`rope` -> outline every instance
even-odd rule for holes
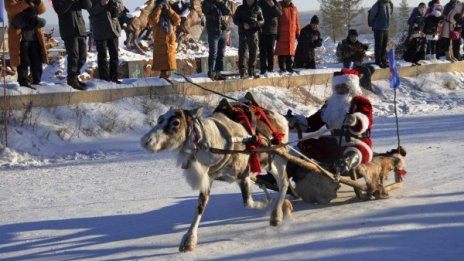
[[[185,75],[180,73],[173,73],[182,77],[189,83],[197,87],[209,92],[216,94],[220,96],[237,102],[241,104],[242,105],[249,107],[247,104],[245,104],[239,100],[229,96],[225,95],[221,93],[207,88],[202,86],[203,85],[198,84],[194,82],[189,78]]]

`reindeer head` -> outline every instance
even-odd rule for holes
[[[180,150],[187,139],[187,136],[192,124],[192,119],[200,116],[202,110],[184,110],[171,108],[169,111],[159,117],[157,125],[153,127],[150,131],[141,138],[141,146],[150,152],[154,153],[163,150]]]

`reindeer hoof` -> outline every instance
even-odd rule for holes
[[[184,245],[186,246],[181,245],[180,247],[179,245],[179,252],[191,252],[193,251],[195,247],[191,245]]]
[[[271,218],[270,223],[271,226],[278,226],[282,224],[282,220],[275,219]]]
[[[273,226],[278,226],[282,224],[282,219],[283,213],[281,208],[275,208],[272,212],[270,221],[270,225]]]
[[[196,236],[193,235],[189,233],[188,233],[184,235],[184,236],[179,247],[179,251],[182,252],[190,252],[194,250],[196,246],[197,242]]]
[[[283,204],[283,210],[284,216],[290,216],[293,211],[293,206],[291,202],[287,199],[286,198]]]

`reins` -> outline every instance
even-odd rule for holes
[[[273,154],[274,151],[280,148],[289,146],[289,145],[303,141],[308,139],[320,137],[325,133],[331,131],[330,129],[325,129],[313,133],[313,134],[302,137],[298,134],[298,139],[290,142],[277,144],[265,147],[259,147],[252,149],[237,150],[227,149],[223,149],[211,147],[200,146],[201,149],[207,150],[212,153],[219,154],[237,154],[241,153],[250,155],[254,153],[268,153]],[[250,105],[232,97],[223,94],[205,87],[192,81],[192,80],[185,75],[180,73],[174,73],[184,78],[187,82],[201,89],[234,101],[242,105],[252,109],[253,105]],[[274,135],[276,132],[272,127],[269,122],[270,121],[265,117],[266,124],[270,127]],[[239,142],[246,143],[247,139],[245,137],[242,141],[234,141]],[[201,124],[202,124],[200,119],[195,119]],[[255,137],[251,136],[248,139],[252,139]],[[265,138],[269,140],[266,136]]]
[[[302,141],[322,136],[325,133],[330,131],[330,129],[325,129],[327,130],[323,130],[312,133],[312,134],[293,141],[281,144],[268,146],[269,147],[261,147],[257,148],[254,150],[229,150],[210,147],[208,149],[211,153],[220,154],[236,154],[240,153],[245,154],[250,154],[254,152],[261,153],[272,153],[276,150],[283,147],[286,147],[292,144],[301,142]]]

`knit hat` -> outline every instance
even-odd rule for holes
[[[351,35],[355,36],[358,36],[358,34],[357,30],[353,29],[350,29],[348,32],[348,36],[353,36]]]
[[[314,15],[311,19],[310,24],[319,24],[319,19],[317,15]]]
[[[359,84],[359,72],[356,70],[352,70],[345,68],[344,68],[340,71],[334,72],[332,82],[332,87],[335,92],[335,86],[339,85],[340,84],[346,84],[350,89],[350,93],[354,96],[362,94],[362,91]]]

